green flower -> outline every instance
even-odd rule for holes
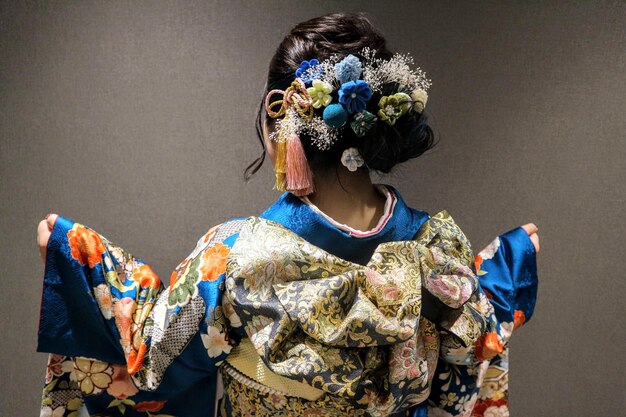
[[[353,120],[350,125],[355,133],[358,137],[363,137],[370,128],[375,124],[377,119],[375,115],[374,115],[366,110],[360,113],[356,113]]]
[[[198,271],[200,262],[201,260],[199,255],[190,263],[181,275],[171,286],[168,301],[169,306],[185,305],[196,293],[198,284],[200,280],[200,275]]]
[[[412,102],[411,98],[408,94],[400,92],[389,96],[382,96],[378,104],[379,109],[378,113],[378,117],[390,125],[394,125],[397,119],[407,113],[411,108]]]
[[[331,102],[332,98],[330,94],[333,90],[332,86],[328,83],[320,80],[312,80],[312,87],[307,88],[307,91],[311,97],[313,101],[313,108],[319,108],[323,106],[327,106]]]

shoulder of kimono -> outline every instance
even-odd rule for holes
[[[197,241],[196,249],[203,250],[219,245],[222,245],[232,247],[236,240],[239,234],[239,232],[244,225],[250,218],[233,218],[212,227]]]

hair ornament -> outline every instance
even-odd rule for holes
[[[355,171],[364,164],[364,160],[360,154],[357,148],[351,147],[343,151],[341,159],[342,164],[350,171],[353,172]]]
[[[339,103],[345,107],[348,113],[352,114],[355,113],[359,113],[365,110],[368,102],[372,95],[372,91],[366,82],[362,80],[358,80],[354,81],[348,81],[342,84],[339,90]]]
[[[413,111],[420,113],[424,110],[428,98],[428,94],[423,89],[417,88],[411,92],[411,98],[413,102],[413,108],[412,106]]]
[[[354,116],[353,120],[350,125],[355,134],[359,137],[363,137],[368,130],[376,123],[377,119],[375,115],[371,113],[366,110],[362,111],[364,112],[356,113]]]
[[[309,119],[313,117],[313,101],[307,90],[304,82],[302,79],[296,78],[288,88],[284,91],[279,89],[271,90],[266,97],[266,109],[271,118],[276,118],[285,115],[286,110],[291,106],[293,106],[300,116],[306,119]],[[282,94],[283,98],[270,103],[271,97],[277,94]],[[280,104],[280,108],[276,111],[272,109]]]
[[[378,113],[378,117],[390,125],[394,125],[397,119],[407,113],[411,109],[412,103],[411,97],[408,94],[401,92],[388,96],[383,96],[379,101],[378,106],[379,108]]]
[[[331,148],[348,124],[357,137],[364,137],[379,121],[393,126],[397,120],[410,112],[423,113],[428,98],[427,91],[432,84],[420,68],[413,68],[413,58],[408,54],[395,53],[389,58],[379,58],[371,48],[366,47],[356,53],[345,56],[334,54],[324,60],[312,59],[302,61],[295,71],[295,78],[286,90],[270,90],[265,99],[265,107],[269,117],[277,119],[274,130],[270,134],[270,139],[277,143],[276,174],[276,188],[282,191],[288,190],[297,195],[305,195],[313,190],[312,174],[308,165],[300,137],[305,134],[317,148],[323,151]],[[363,159],[355,148],[348,148],[342,156],[342,163],[352,171],[363,165]],[[283,97],[272,101],[275,94]]]
[[[393,126],[397,120],[411,111],[422,113],[428,99],[427,90],[431,87],[431,82],[420,68],[413,68],[413,58],[408,54],[396,53],[387,59],[377,57],[376,52],[367,46],[357,53],[342,57],[336,53],[323,60],[314,59],[302,61],[295,73],[296,79],[286,91],[271,90],[266,99],[266,107],[270,117],[277,118],[286,114],[288,107],[293,106],[296,111],[290,120],[279,120],[276,127],[278,131],[284,129],[285,133],[278,133],[273,136],[278,140],[285,140],[292,135],[310,134],[312,142],[321,150],[327,150],[335,143],[347,123],[358,137],[363,137],[379,120]],[[282,92],[285,98],[270,103],[270,96]],[[374,95],[377,101],[369,103]],[[313,84],[310,88],[305,87],[307,83]],[[278,110],[274,110],[278,105],[282,106]]]
[[[350,54],[338,63],[334,65],[335,76],[341,83],[345,83],[349,81],[354,81],[359,79],[362,72],[362,66],[360,60],[356,57],[354,55]]]
[[[317,109],[322,107],[328,106],[332,99],[331,94],[333,90],[332,86],[328,83],[320,80],[312,80],[312,87],[307,88],[307,92],[308,92],[312,99],[312,103],[313,107]]]
[[[319,65],[319,60],[314,58],[309,61],[306,60],[302,61],[299,67],[295,72],[296,77],[300,78],[306,83],[310,83],[313,79],[317,79],[321,75]],[[314,69],[311,71],[307,71],[312,68]]]

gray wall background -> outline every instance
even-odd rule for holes
[[[240,172],[260,151],[254,135],[254,116],[269,59],[285,33],[297,22],[331,11],[367,11],[395,49],[409,52],[433,80],[428,109],[441,141],[433,153],[406,164],[384,180],[400,188],[410,205],[433,212],[447,208],[479,250],[498,234],[529,221],[539,225],[542,247],[539,255],[540,287],[535,316],[512,340],[510,395],[512,416],[625,416],[624,317],[625,171],[625,5],[619,1],[556,2],[483,2],[279,1],[263,2],[224,1],[220,2],[2,2],[0,6],[0,238],[1,302],[0,416],[37,416],[46,356],[35,351],[43,269],[35,242],[37,222],[48,212],[56,212],[88,225],[148,262],[167,283],[171,271],[209,227],[231,217],[257,214],[278,197],[269,164],[246,186]]]

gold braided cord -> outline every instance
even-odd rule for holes
[[[269,116],[273,118],[277,118],[285,115],[287,108],[293,105],[294,108],[301,117],[307,120],[311,120],[314,115],[313,101],[305,86],[304,82],[297,77],[286,90],[275,89],[270,91],[266,97],[266,109]],[[270,103],[270,98],[276,94],[282,94],[283,98]],[[280,106],[277,110],[273,110],[278,106]]]

